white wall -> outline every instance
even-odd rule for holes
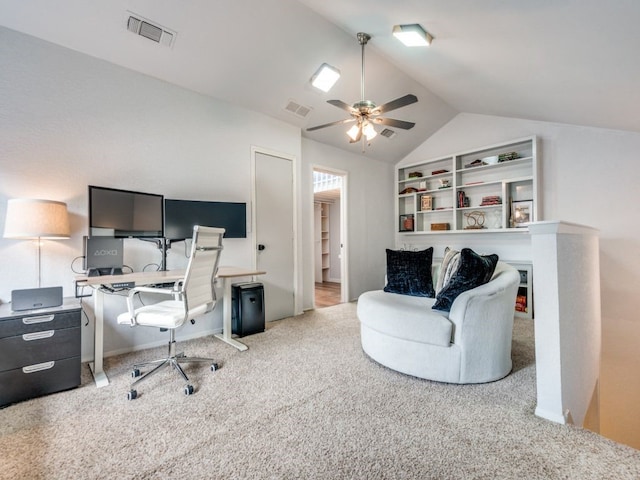
[[[305,293],[304,308],[310,308],[313,304],[313,282],[314,278],[313,247],[313,185],[312,180],[314,167],[323,167],[347,172],[347,185],[343,187],[347,196],[347,210],[348,274],[350,287],[349,298],[354,299],[365,291],[382,288],[386,269],[385,248],[393,248],[393,166],[370,158],[363,154],[357,155],[304,138],[301,143],[303,152],[301,182],[302,187],[304,246],[303,256]]]
[[[637,185],[640,178],[640,133],[629,132],[473,114],[460,114],[404,159],[401,164],[410,163],[447,154],[537,134],[541,141],[539,160],[541,167],[541,196],[543,220],[561,220],[594,227],[600,230],[600,277],[602,312],[603,357],[624,359],[627,375],[618,374],[617,381],[627,389],[640,392],[640,380],[631,367],[640,364],[640,354],[634,341],[628,341],[640,332],[640,317],[637,313],[637,290],[640,282],[640,224],[638,217]],[[615,386],[602,384],[601,401],[615,403],[615,409],[601,410],[601,432],[614,438],[631,438],[640,428],[640,416],[626,417],[615,412],[636,410],[638,398],[608,398],[618,394]],[[470,247],[480,243],[482,251],[491,248],[494,238],[498,250],[506,247],[504,237],[477,235],[451,238],[453,242],[466,242]],[[522,241],[518,248],[523,255],[530,254],[530,244]],[[421,240],[426,244],[430,243],[431,237]]]
[[[299,129],[257,113],[242,109],[28,36],[0,27],[0,229],[3,229],[7,199],[21,197],[59,200],[68,203],[72,235],[70,240],[45,242],[42,248],[42,286],[63,285],[66,297],[74,294],[73,269],[81,269],[82,238],[87,232],[87,184],[164,194],[167,198],[251,202],[250,166],[252,145],[301,158],[301,138]],[[37,281],[36,249],[32,242],[0,239],[1,274],[0,279],[0,301],[9,302],[11,289],[35,288]],[[107,304],[105,352],[114,352],[162,340],[162,335],[115,325],[115,317],[125,306],[122,298],[109,298]],[[251,267],[255,259],[250,238],[225,240],[221,264]],[[160,263],[159,252],[148,242],[125,240],[125,263],[137,271],[149,263]],[[186,326],[185,336],[221,329],[221,310],[219,306],[213,313],[213,320]],[[168,268],[186,266],[183,244],[177,243],[169,253]],[[92,355],[93,322],[91,318],[83,331],[83,359]],[[87,299],[87,310],[91,316],[92,299]]]

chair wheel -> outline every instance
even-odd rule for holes
[[[218,364],[216,363],[211,364],[211,368],[210,366],[212,372],[214,372],[220,368]]]
[[[138,368],[134,368],[131,372],[131,374],[132,378],[136,378],[140,376],[141,374],[140,370]]]
[[[134,389],[133,389],[128,392],[127,393],[127,398],[129,401],[133,400],[137,398],[137,391]]]
[[[194,393],[194,387],[191,385],[186,385],[184,388],[184,393],[187,397],[188,396]]]

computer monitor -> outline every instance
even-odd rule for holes
[[[88,194],[89,202],[89,237],[104,236],[118,238],[162,238],[164,234],[163,229],[164,225],[163,220],[164,199],[163,195],[115,189],[90,185]]]
[[[246,238],[247,234],[246,227],[246,203],[238,202],[220,202],[165,199],[165,222],[164,226],[165,238],[171,241],[182,240],[193,237],[193,225],[198,225],[225,228],[224,238]]]

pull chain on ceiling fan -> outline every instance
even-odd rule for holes
[[[365,99],[365,46],[372,36],[359,31],[357,38],[361,47],[361,100],[351,105],[339,100],[327,100],[328,103],[348,112],[353,117],[309,128],[306,131],[312,131],[331,126],[356,122],[347,133],[350,138],[350,143],[356,143],[362,139],[364,152],[364,139],[371,140],[377,135],[372,123],[375,123],[407,130],[412,128],[416,123],[388,118],[379,117],[378,115],[409,105],[418,101],[417,97],[411,93],[379,106],[373,102]]]

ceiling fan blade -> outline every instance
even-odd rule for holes
[[[415,125],[415,123],[394,119],[377,117],[370,120],[376,123],[394,127],[403,129],[407,130],[413,128]]]
[[[350,119],[346,119],[337,121],[312,127],[306,129],[306,131],[313,131],[324,128],[336,125],[344,124],[348,123],[353,122],[357,119],[354,118],[348,118]]]
[[[340,100],[328,100],[327,103],[342,109],[350,113],[351,114],[357,114],[358,110],[355,109],[350,105]]]
[[[380,106],[379,106],[372,110],[371,114],[376,115],[388,112],[411,104],[417,102],[418,100],[416,96],[412,94],[408,94],[398,98]]]

